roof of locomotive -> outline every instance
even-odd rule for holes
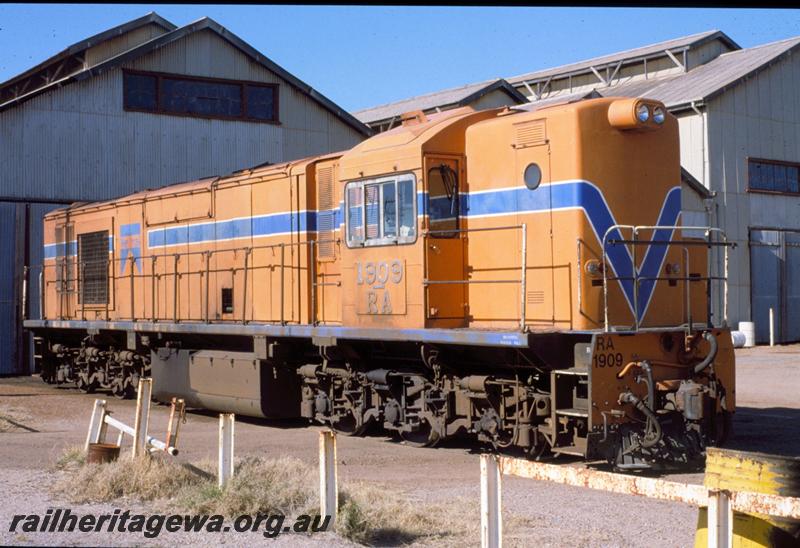
[[[618,100],[630,100],[633,98],[621,96],[612,96],[606,97],[593,95],[588,97],[582,97],[570,99],[566,98],[562,101],[541,105],[526,105],[510,107],[507,113],[505,111],[496,117],[478,122],[470,127],[484,127],[488,125],[497,123],[500,124],[505,123],[507,118],[506,114],[514,114],[520,116],[524,116],[525,120],[564,111],[591,110],[597,109],[602,105],[607,106]],[[652,100],[646,97],[641,97],[636,98],[651,103],[661,104],[661,102],[656,100]],[[513,123],[517,123],[523,119],[515,117]]]
[[[425,139],[477,111],[471,107],[467,106],[449,110],[425,116],[425,120],[417,123],[401,125],[363,141],[348,151],[345,156],[367,153],[373,151],[390,147],[399,147],[410,143],[419,138]]]
[[[53,217],[58,217],[70,212],[93,209],[101,209],[119,204],[145,201],[149,198],[161,196],[190,194],[200,191],[209,191],[214,187],[238,184],[256,179],[263,179],[278,174],[289,175],[297,169],[318,161],[340,157],[342,153],[338,152],[303,158],[283,163],[257,166],[253,168],[245,168],[224,176],[213,176],[185,182],[180,182],[153,189],[147,189],[113,199],[94,202],[76,202],[62,208],[56,209],[46,214],[44,218]]]
[[[468,106],[428,115],[419,112],[412,114],[404,124],[391,130],[376,135],[360,143],[341,156],[339,173],[341,180],[348,180],[401,170],[417,169],[423,151],[433,145],[437,152],[444,153],[457,150],[459,138],[463,144],[463,127],[482,119],[496,116],[503,109],[499,108],[478,110]]]

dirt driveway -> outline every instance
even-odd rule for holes
[[[0,413],[15,422],[0,424],[0,478],[0,545],[19,544],[207,545],[253,543],[252,535],[231,533],[224,535],[165,533],[151,542],[133,534],[79,533],[8,533],[8,526],[14,513],[43,513],[54,506],[72,508],[74,512],[111,511],[120,505],[76,505],[53,499],[46,488],[53,478],[52,466],[65,447],[83,443],[94,398],[72,389],[50,387],[35,377],[0,379]],[[512,537],[506,537],[506,545],[573,546],[691,546],[698,510],[682,505],[507,477],[503,484],[504,519],[515,519],[518,524]],[[479,446],[450,443],[434,449],[412,449],[380,436],[361,438],[338,438],[339,473],[343,479],[359,480],[380,486],[388,497],[404,496],[412,500],[455,504],[479,521]],[[737,350],[737,411],[729,447],[800,456],[800,346]],[[236,456],[252,455],[275,456],[290,454],[316,466],[318,429],[303,422],[271,422],[243,419],[236,424]],[[181,433],[179,460],[217,459],[217,418],[214,414],[191,413]],[[311,538],[288,535],[269,541],[278,545],[349,544],[329,532]],[[168,416],[168,407],[153,406],[150,433],[162,439]],[[116,418],[132,424],[135,403],[107,398]],[[701,483],[702,474],[675,474],[669,479]],[[563,461],[565,465],[582,466],[579,462]]]

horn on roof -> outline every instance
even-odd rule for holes
[[[403,126],[408,126],[420,124],[424,123],[428,121],[427,117],[422,110],[416,110],[401,114],[401,121]]]

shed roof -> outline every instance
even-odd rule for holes
[[[437,108],[448,108],[465,106],[483,96],[496,90],[500,90],[508,94],[518,105],[527,102],[527,98],[504,79],[500,78],[465,85],[436,92],[417,96],[407,99],[361,110],[354,113],[355,117],[365,123],[369,123],[392,118],[407,112],[419,110],[424,111]]]
[[[33,75],[57,64],[69,57],[81,54],[90,48],[121,35],[150,24],[154,24],[161,27],[167,31],[174,31],[177,27],[153,11],[145,15],[109,29],[73,44],[42,62],[0,84],[0,91],[20,82]]]
[[[702,198],[704,199],[713,198],[717,193],[707,188],[682,166],[680,169],[681,173],[681,182],[685,184]]]
[[[613,86],[599,91],[604,95],[619,94],[630,96],[644,96],[661,101],[673,110],[679,107],[689,105],[693,101],[702,101],[710,99],[722,93],[733,86],[765,69],[797,49],[800,44],[800,36],[792,38],[722,54],[714,59],[689,71],[670,78],[655,80],[650,88],[644,86],[633,89],[625,89],[625,85]]]
[[[253,60],[279,76],[293,87],[306,94],[345,123],[366,136],[372,135],[372,130],[318,91],[284,69],[227,29],[210,18],[205,17],[179,28],[173,25],[156,14],[152,13],[146,16],[108,30],[68,48],[55,56],[3,84],[0,89],[36,72],[49,64],[54,64],[59,56],[66,57],[90,46],[151,22],[167,26],[169,31],[112,57],[82,69],[0,104],[0,112],[11,108],[47,91],[78,81],[84,80],[119,67],[124,64],[199,31],[209,30],[228,42]],[[77,48],[73,53],[69,53],[72,48]]]
[[[644,97],[662,102],[672,111],[688,108],[694,102],[700,102],[709,100],[742,81],[760,72],[794,51],[800,46],[800,36],[749,48],[724,53],[706,63],[686,72],[645,80],[636,80],[608,86],[599,85],[593,91],[603,96]],[[573,99],[582,93],[557,94],[531,103],[535,106]]]
[[[663,55],[666,50],[673,51],[699,46],[710,41],[719,40],[733,50],[741,49],[739,45],[724,33],[718,30],[712,30],[673,39],[590,59],[556,67],[527,73],[506,79],[512,84],[516,85],[526,81],[542,79],[552,76],[564,76],[571,74],[590,71],[590,67],[602,66],[623,61],[635,61],[646,57]]]

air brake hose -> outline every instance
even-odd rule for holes
[[[710,349],[706,357],[694,367],[694,373],[696,374],[701,372],[707,368],[714,360],[718,350],[718,346],[716,338],[712,332],[708,331],[703,334],[703,338],[709,342]]]
[[[649,409],[655,413],[655,407],[654,382],[651,364],[648,360],[644,360],[637,362],[630,362],[615,376],[619,379],[622,379],[632,367],[639,367],[644,371],[645,375],[644,381],[647,384]],[[641,377],[637,376],[636,383],[641,382]]]
[[[656,412],[655,389],[652,368],[649,361],[644,360],[640,363],[640,367],[645,373],[645,381],[647,385],[648,397],[647,403],[649,411]]]
[[[629,403],[634,405],[637,409],[648,417],[648,422],[653,428],[655,435],[650,439],[646,436],[640,443],[641,447],[645,448],[649,448],[654,446],[660,442],[662,438],[662,429],[657,417],[653,411],[649,409],[647,405],[639,398],[630,392],[627,392],[620,394],[619,403]]]

